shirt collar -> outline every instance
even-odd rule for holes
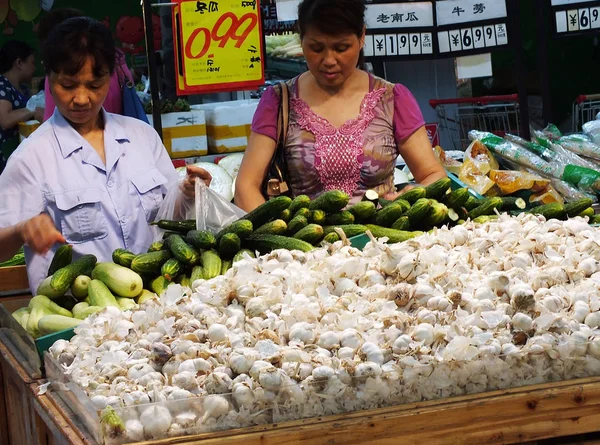
[[[62,154],[65,159],[75,151],[83,147],[83,138],[69,123],[59,111],[56,107],[50,120]],[[118,142],[130,142],[123,127],[112,115],[108,113],[102,107],[101,112],[103,113],[105,125],[105,139],[109,140],[113,139]]]

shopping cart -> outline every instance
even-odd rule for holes
[[[446,136],[451,140],[455,150],[465,150],[469,144],[468,131],[477,130],[490,132],[500,136],[510,133],[519,134],[519,106],[518,95],[513,95],[488,96],[473,98],[433,99],[429,101],[431,107],[435,110],[439,120],[441,136]]]
[[[572,117],[572,128],[573,132],[580,132],[584,123],[596,119],[596,115],[600,112],[600,94],[594,94],[590,95],[579,95],[573,104]]]

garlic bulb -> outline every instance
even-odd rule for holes
[[[171,427],[172,417],[170,411],[165,407],[158,405],[150,406],[143,410],[140,416],[140,421],[144,428],[145,435],[151,438],[159,437],[167,431]]]
[[[527,331],[531,330],[533,325],[533,321],[531,317],[521,312],[518,312],[513,315],[511,323],[514,329],[520,331]]]
[[[426,345],[432,344],[434,339],[434,331],[433,326],[427,323],[421,323],[413,330],[412,334],[412,338],[417,342],[422,342]]]
[[[574,319],[578,321],[579,323],[583,323],[588,315],[589,315],[591,311],[588,304],[586,302],[580,301],[576,301],[574,305],[573,306],[573,315]]]
[[[363,344],[362,338],[356,329],[348,328],[343,331],[340,336],[340,343],[342,347],[351,348],[355,350],[359,348]]]
[[[208,338],[213,342],[218,342],[226,340],[228,337],[229,329],[225,326],[221,324],[216,323],[208,327]]]
[[[289,333],[289,337],[290,341],[295,340],[303,342],[305,344],[312,344],[315,339],[315,335],[312,326],[308,323],[304,322],[294,323],[290,329]]]
[[[367,342],[361,346],[360,351],[360,355],[363,360],[369,362],[377,363],[378,365],[382,365],[384,361],[384,354],[381,348],[377,345],[373,343]]]
[[[597,312],[592,312],[585,317],[584,322],[585,324],[591,328],[596,328],[600,327],[600,312],[596,311]]]

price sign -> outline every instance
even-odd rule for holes
[[[596,0],[551,0],[551,4],[553,8],[554,17],[555,33],[560,36],[579,34],[597,34],[597,30],[600,29],[600,1]]]
[[[177,22],[173,28],[178,47],[176,62],[178,94],[186,94],[222,91],[231,91],[256,88],[264,83],[264,72],[259,0],[211,0],[201,1],[179,0],[174,10],[174,18]]]

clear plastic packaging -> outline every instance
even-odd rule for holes
[[[589,136],[593,143],[600,146],[600,120],[596,120],[585,123],[582,127],[583,131],[587,136]]]

